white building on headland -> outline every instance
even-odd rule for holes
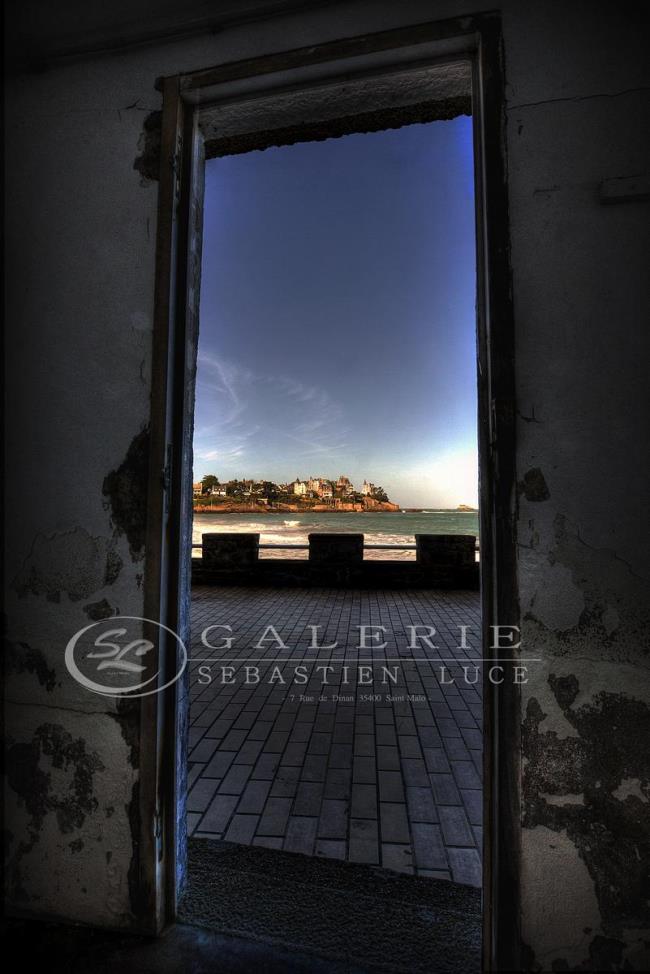
[[[354,493],[354,488],[351,482],[347,476],[340,475],[336,483],[336,487],[339,493],[344,495],[348,495]]]
[[[335,492],[339,498],[352,496],[355,492],[355,488],[349,478],[341,474],[335,482],[322,477],[311,476],[304,482],[298,476],[291,486],[294,495],[302,497],[317,497],[328,500],[334,497]],[[371,494],[375,488],[373,484],[367,483],[364,479],[364,486],[362,490],[363,494]]]
[[[323,477],[311,477],[307,483],[308,491],[321,498],[328,499],[333,496],[333,491],[331,482]]]
[[[376,488],[374,484],[367,482],[364,478],[363,484],[361,488],[361,493],[365,496],[371,496],[374,492]]]

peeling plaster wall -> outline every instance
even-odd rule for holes
[[[136,925],[133,866],[137,866],[138,708],[130,712],[76,684],[63,664],[64,649],[71,636],[90,621],[116,614],[142,615],[145,503],[152,333],[156,184],[143,185],[133,166],[148,105],[158,105],[158,95],[116,59],[15,79],[10,85],[7,116],[8,228],[8,447],[6,593],[5,600],[8,624],[6,738],[7,755],[6,870],[10,908],[109,926]]]
[[[644,447],[650,418],[647,380],[650,345],[646,314],[649,304],[650,202],[639,200],[610,206],[599,202],[600,182],[648,170],[648,125],[650,79],[637,38],[645,33],[640,5],[568,3],[555,18],[552,4],[531,4],[505,17],[511,248],[516,339],[519,579],[523,651],[543,661],[532,666],[529,684],[522,688],[522,931],[525,963],[534,970],[643,969],[650,966],[650,766],[647,755],[650,736],[650,573],[647,562],[649,454]]]
[[[649,935],[647,868],[649,849],[647,529],[648,430],[648,201],[603,205],[597,192],[601,181],[647,171],[647,4],[503,0],[485,7],[502,10],[506,83],[507,153],[516,355],[518,423],[516,512],[523,644],[526,655],[539,657],[522,697],[522,926],[525,965],[533,970],[645,968]],[[90,619],[142,611],[144,485],[149,408],[156,215],[157,76],[372,31],[477,12],[481,4],[458,0],[333,4],[220,33],[83,61],[11,80],[8,92],[9,367],[8,610],[11,673],[7,727],[9,750],[20,772],[8,777],[11,902],[21,908],[108,926],[135,926],[133,881],[138,866],[133,806],[139,776],[138,713],[124,715],[74,684],[62,663],[63,648],[73,632]]]

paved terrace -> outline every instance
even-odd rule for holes
[[[328,589],[226,588],[195,586],[192,601],[192,694],[189,763],[188,827],[193,835],[378,865],[395,870],[480,886],[482,734],[480,688],[463,681],[462,664],[469,665],[469,680],[476,678],[472,661],[481,657],[479,596],[474,591],[380,591]],[[232,625],[232,647],[214,651],[201,644],[201,632],[213,625]],[[359,649],[359,625],[385,625],[386,649]],[[422,644],[410,650],[408,626],[436,626],[435,650]],[[288,648],[282,649],[269,633],[262,649],[254,647],[268,626],[273,626]],[[318,642],[325,647],[338,640],[337,648],[312,649],[310,625],[320,626]],[[259,667],[260,683],[246,686],[244,666]],[[360,665],[374,676],[373,684],[357,685]],[[383,666],[398,674],[398,683],[382,683]],[[307,684],[292,682],[296,666],[309,676]],[[214,647],[222,645],[223,629],[207,634]],[[465,649],[459,649],[461,625],[468,626]],[[332,666],[324,686],[318,666]],[[222,667],[234,667],[225,674],[233,683],[222,683]],[[456,684],[440,685],[442,666],[445,680],[456,678]],[[201,684],[209,670],[212,683]]]

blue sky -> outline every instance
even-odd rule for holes
[[[214,473],[222,480],[247,477],[286,481],[313,475],[334,478],[345,472],[358,485],[365,479],[382,485],[401,506],[454,506],[477,501],[476,438],[475,265],[471,119],[463,118],[248,153],[207,162],[193,477]]]

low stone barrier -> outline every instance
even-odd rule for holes
[[[203,567],[207,569],[240,571],[249,570],[257,565],[259,558],[259,533],[207,533],[202,535],[202,555]]]
[[[355,585],[363,571],[363,554],[364,538],[363,534],[346,534],[310,533],[308,537],[309,543],[309,556],[308,567],[311,584]]]
[[[418,563],[426,567],[453,566],[469,566],[475,563],[476,536],[470,535],[430,535],[416,534],[416,558]]]
[[[281,586],[286,585],[335,585],[351,587],[434,588],[479,589],[479,567],[475,558],[476,537],[469,535],[416,535],[416,561],[382,560],[364,560],[364,536],[360,534],[309,533],[309,560],[287,558],[277,559],[259,559],[260,533],[219,533],[202,534],[202,559],[193,559],[192,578],[195,583]]]

